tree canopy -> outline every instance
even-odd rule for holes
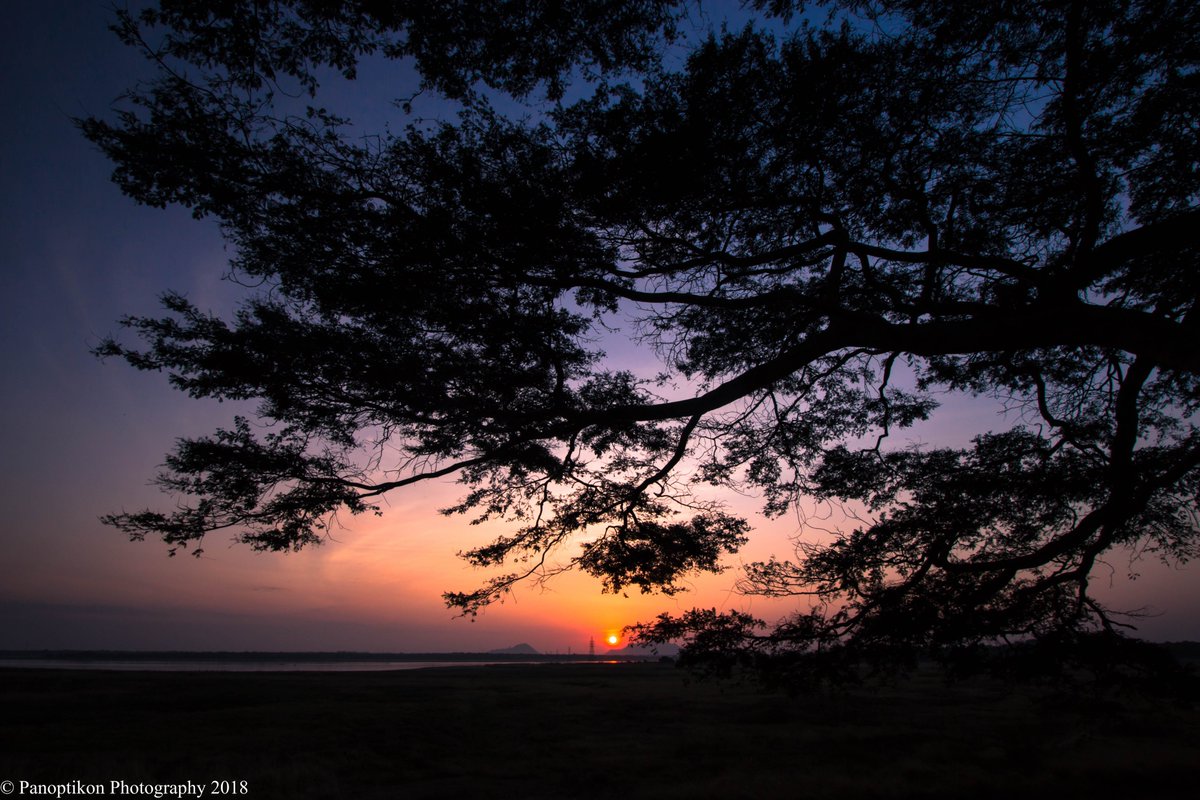
[[[748,567],[741,588],[766,595],[811,595],[814,608],[767,628],[745,615],[698,611],[641,626],[643,637],[688,639],[693,651],[844,660],[882,652],[950,652],[981,643],[1117,630],[1121,622],[1088,593],[1092,572],[1106,553],[1128,547],[1179,563],[1198,551],[1200,214],[1200,6],[1190,2],[1031,0],[953,4],[900,0],[749,4],[745,24],[700,31],[693,2],[457,3],[161,0],[155,9],[119,16],[114,29],[156,64],[158,78],[132,88],[111,116],[79,122],[116,165],[114,181],[143,204],[180,204],[218,220],[233,249],[232,272],[256,287],[230,319],[166,294],[164,315],[124,319],[140,344],[108,339],[97,351],[158,372],[190,396],[257,401],[257,418],[176,445],[158,483],[189,500],[168,514],[149,510],[106,518],[136,539],[152,536],[185,550],[223,529],[257,549],[284,550],[319,542],[333,513],[374,511],[376,498],[430,478],[458,475],[465,496],[450,512],[511,521],[510,533],[462,555],[499,573],[478,589],[446,594],[449,605],[472,614],[524,578],[575,567],[596,576],[606,590],[676,591],[684,575],[717,568],[751,536],[751,525],[721,505],[719,487],[755,490],[772,516],[808,497],[857,505],[862,522],[832,542]],[[352,78],[366,59],[413,65],[423,92],[453,101],[458,112],[430,121],[412,110],[413,96],[393,97],[396,125],[369,135],[322,102],[327,85]],[[955,448],[895,445],[898,430],[938,416],[939,398],[958,393],[1003,401],[1011,421]],[[637,374],[602,351],[621,332],[657,356],[659,375]]]

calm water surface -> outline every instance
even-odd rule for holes
[[[524,664],[549,663],[540,661],[296,661],[277,660],[265,661],[241,660],[106,660],[84,659],[0,659],[0,667],[140,671],[207,671],[230,672],[292,672],[303,671],[326,672],[352,672],[406,670],[440,667],[467,666],[482,666],[519,663]]]

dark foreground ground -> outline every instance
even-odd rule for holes
[[[944,797],[963,798],[1083,797],[1096,798],[1166,797],[1195,789],[1200,780],[1200,711],[1162,704],[1064,701],[983,685],[945,687],[930,675],[893,688],[834,696],[781,696],[727,683],[685,683],[685,675],[664,664],[635,665],[530,665],[372,673],[154,673],[8,669],[0,671],[0,781],[168,783],[246,781],[252,798],[748,798]]]

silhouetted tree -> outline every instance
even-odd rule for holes
[[[751,531],[706,493],[705,485],[751,487],[777,516],[805,497],[860,504],[866,521],[831,544],[749,567],[742,588],[766,595],[813,595],[815,607],[768,630],[745,615],[696,612],[641,627],[644,638],[687,638],[694,654],[844,664],[872,654],[954,651],[1007,638],[1074,636],[1118,624],[1088,593],[1089,577],[1103,554],[1124,547],[1182,562],[1196,553],[1200,477],[1197,229],[1200,6],[1187,1],[842,2],[805,16],[788,1],[756,3],[750,25],[697,36],[695,5],[681,2],[453,3],[161,2],[158,9],[120,18],[116,29],[160,66],[156,81],[133,88],[113,118],[80,123],[116,164],[115,181],[141,203],[183,205],[219,220],[234,249],[233,271],[259,287],[232,320],[217,318],[170,293],[164,318],[128,317],[142,349],[107,340],[97,351],[157,371],[190,396],[259,401],[258,418],[176,446],[158,482],[194,501],[178,510],[109,516],[122,531],[189,549],[224,528],[258,549],[284,550],[319,542],[331,513],[372,511],[375,497],[430,478],[457,474],[468,488],[456,512],[513,520],[513,532],[463,555],[476,566],[517,565],[476,591],[446,594],[450,605],[472,613],[523,579],[574,566],[600,578],[606,590],[676,590],[681,575],[714,569]],[[420,120],[371,137],[319,104],[321,83],[352,76],[362,59],[412,59],[426,90],[459,103],[453,122]],[[958,448],[893,447],[894,432],[933,415],[944,392],[999,398],[1017,422]],[[600,352],[617,328],[660,356],[661,376],[637,376]]]

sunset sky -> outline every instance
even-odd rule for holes
[[[1,53],[5,115],[1,156],[0,268],[3,272],[3,379],[0,406],[4,523],[0,530],[0,649],[126,649],[478,651],[526,642],[543,651],[585,651],[590,637],[605,647],[608,635],[635,621],[696,606],[746,609],[771,620],[803,603],[754,600],[733,593],[738,561],[790,555],[792,537],[819,542],[826,509],[809,508],[809,519],[755,520],[753,541],[725,574],[696,580],[692,591],[674,597],[602,595],[597,581],[578,575],[561,576],[545,587],[526,586],[473,621],[455,617],[441,602],[442,591],[470,589],[487,577],[456,558],[455,553],[495,536],[500,528],[480,529],[436,513],[462,493],[451,480],[388,496],[382,517],[347,518],[325,546],[296,554],[258,554],[211,536],[202,558],[169,557],[160,542],[134,543],[97,521],[102,513],[171,503],[146,483],[177,436],[203,434],[230,422],[234,407],[190,400],[170,389],[162,376],[135,372],[120,362],[102,363],[88,353],[124,313],[152,314],[164,289],[179,290],[202,308],[229,309],[244,290],[222,280],[228,256],[214,223],[193,220],[185,210],[143,208],[124,197],[108,180],[110,165],[72,126],[70,117],[105,113],[112,101],[144,71],[143,62],[106,31],[106,2],[55,0],[7,5]],[[1200,639],[1200,565],[1169,569],[1150,559],[1133,564],[1124,556],[1111,558],[1111,588],[1104,568],[1096,574],[1097,594],[1117,608],[1147,607],[1158,614],[1139,623],[1144,636],[1159,640]],[[949,404],[937,425],[906,434],[906,440],[937,444],[959,441],[970,431],[999,426],[992,406],[959,402]],[[757,501],[734,497],[738,509],[752,515]],[[369,98],[371,76],[352,91]],[[624,347],[625,360],[646,357]]]

